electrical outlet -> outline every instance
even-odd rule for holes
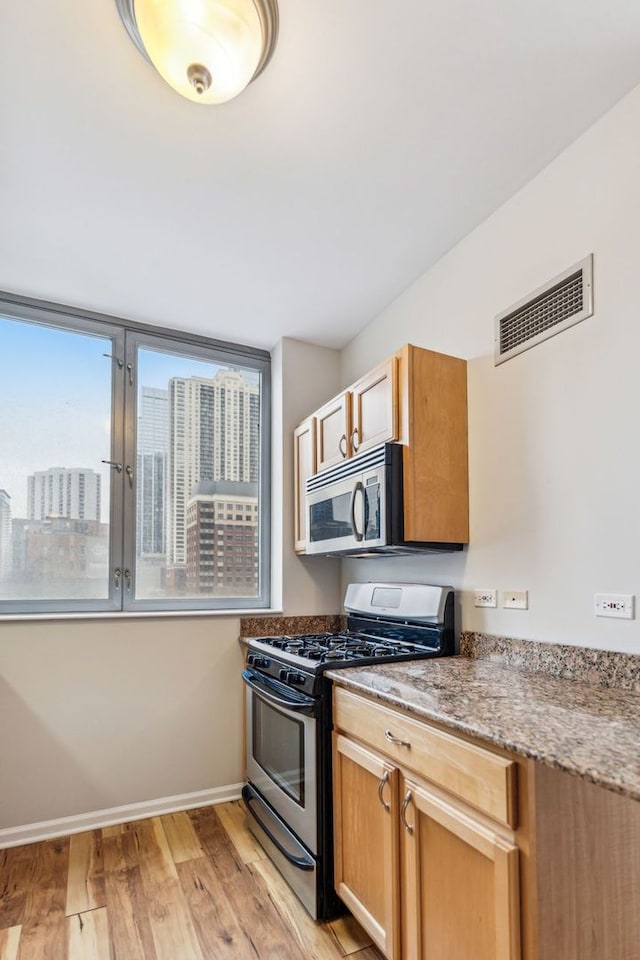
[[[634,619],[634,595],[595,594],[595,607],[594,611],[596,616],[626,619]]]
[[[528,610],[528,591],[524,590],[505,590],[503,596],[503,608]]]
[[[497,607],[497,591],[494,589],[476,589],[474,592],[474,607]]]

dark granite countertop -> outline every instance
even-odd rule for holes
[[[460,657],[350,668],[331,671],[326,675],[342,686],[370,695],[389,705],[401,707],[420,717],[437,722],[486,742],[577,775],[621,794],[640,800],[640,693],[520,670],[488,660]]]

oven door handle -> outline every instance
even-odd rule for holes
[[[315,710],[316,703],[311,697],[305,697],[300,699],[292,700],[283,697],[279,697],[263,684],[259,682],[258,675],[249,670],[245,669],[242,673],[242,677],[245,684],[265,700],[274,705],[282,707],[289,710],[298,712]]]
[[[256,821],[267,836],[285,858],[289,862],[298,868],[305,871],[312,871],[315,867],[315,863],[311,855],[297,856],[287,849],[268,827],[253,808],[252,801],[254,798],[254,793],[252,787],[247,784],[242,788],[242,794],[246,808],[251,815]],[[300,845],[299,841],[295,841]]]

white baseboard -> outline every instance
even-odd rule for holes
[[[100,810],[73,816],[8,828],[0,829],[0,849],[7,848],[100,828],[116,824],[234,800],[240,798],[242,785],[239,783],[181,795],[168,797]]]

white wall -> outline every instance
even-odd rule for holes
[[[126,619],[102,620],[0,623],[0,829],[240,783],[241,779],[241,654],[238,619]]]
[[[640,506],[638,496],[640,469],[640,409],[638,276],[640,268],[640,91],[638,87],[537,177],[424,275],[361,333],[342,354],[344,386],[406,341],[467,358],[469,391],[471,545],[463,555],[406,559],[345,561],[342,579],[420,580],[451,584],[462,590],[463,627],[516,637],[640,652],[640,621],[614,621],[593,617],[594,592],[640,593]],[[594,255],[595,316],[496,369],[492,360],[494,316],[592,251]],[[529,589],[529,611],[475,610],[468,592],[475,587]]]
[[[275,565],[282,577],[281,585],[276,585],[274,596],[282,596],[282,609],[288,615],[334,614],[341,609],[340,560],[297,556],[294,551],[294,505],[293,431],[301,421],[340,389],[340,356],[336,351],[285,337],[273,352],[274,388],[273,392],[274,454],[274,539]]]

